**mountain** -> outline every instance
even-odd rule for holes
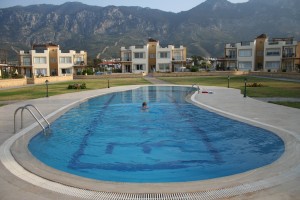
[[[245,3],[234,4],[226,0],[208,0],[188,11],[178,13],[166,12],[154,9],[137,7],[122,7],[111,6],[105,7],[91,6],[76,2],[71,2],[60,5],[51,5],[45,4],[22,7],[18,6],[0,9],[0,48],[9,49],[10,51],[29,50],[32,44],[50,42],[59,44],[62,49],[87,50],[91,59],[98,55],[102,58],[119,57],[119,51],[121,46],[145,44],[149,37],[159,40],[161,44],[187,45],[188,55],[217,56],[222,56],[225,43],[254,40],[256,36],[265,33],[270,37],[293,37],[300,41],[300,0],[250,0]]]

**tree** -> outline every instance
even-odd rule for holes
[[[200,61],[204,60],[204,58],[200,56],[192,55],[194,56],[191,56],[193,62],[195,66],[200,66]]]

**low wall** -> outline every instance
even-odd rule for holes
[[[19,79],[0,79],[0,88],[4,88],[15,87],[27,85],[27,81],[26,78],[23,78]]]
[[[142,78],[143,76],[143,74],[127,74],[119,73],[117,74],[111,74],[107,75],[109,74],[97,75],[74,75],[74,79],[100,79],[117,78]]]
[[[153,76],[156,77],[176,77],[193,76],[226,76],[231,75],[229,76],[238,75],[245,75],[249,73],[250,72],[236,71],[216,71],[212,72],[181,72],[165,73],[161,73],[157,72],[153,73]]]
[[[250,72],[249,75],[257,76],[268,77],[276,78],[280,78],[295,79],[300,80],[300,73],[296,72],[291,73],[287,72],[279,73],[281,72]]]
[[[38,77],[31,78],[27,78],[27,84],[45,84],[46,79],[47,81],[48,79],[49,83],[60,82],[70,81],[73,80],[73,76],[53,76],[49,77],[42,77],[36,78]]]

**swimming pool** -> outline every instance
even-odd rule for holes
[[[127,182],[145,182],[149,183],[194,181],[226,176],[248,171],[271,163],[280,157],[284,151],[283,141],[276,135],[268,131],[223,117],[214,113],[206,111],[186,102],[185,97],[192,88],[184,87],[159,87],[151,86],[129,91],[109,94],[92,99],[69,111],[52,124],[50,135],[38,134],[29,142],[29,148],[33,155],[46,164],[59,170],[85,177],[106,181]],[[150,108],[146,111],[140,111],[142,101],[147,101]]]

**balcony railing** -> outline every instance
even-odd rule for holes
[[[295,54],[293,53],[289,53],[287,54],[283,54],[283,58],[291,58],[295,57]]]
[[[123,57],[122,60],[124,62],[128,61],[128,62],[132,61],[132,59],[127,57]]]
[[[135,45],[135,48],[138,49],[143,49],[145,47],[142,45]]]
[[[276,41],[272,42],[267,43],[270,45],[278,45],[280,43]]]
[[[245,41],[247,42],[241,42],[241,46],[250,46],[251,42]]]
[[[237,59],[237,56],[235,55],[226,55],[225,58],[228,59]]]
[[[174,57],[173,56],[172,61],[183,61],[184,60],[183,57]]]
[[[81,66],[86,65],[84,61],[76,61],[74,64],[74,65],[79,66]]]

